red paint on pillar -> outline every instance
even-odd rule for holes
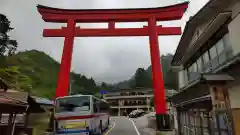
[[[56,93],[56,98],[59,97],[66,96],[68,95],[69,81],[70,72],[71,66],[72,54],[74,41],[75,31],[75,21],[73,20],[68,20],[67,27],[65,31],[65,37],[63,51],[61,62],[59,75],[57,84]]]
[[[156,114],[166,114],[166,107],[165,94],[163,77],[162,73],[162,69],[160,59],[160,54],[158,42],[158,36],[156,28],[156,21],[155,17],[153,17],[149,19],[148,23],[150,35],[149,37],[150,41],[150,49],[152,68],[153,85],[154,91],[154,98]]]
[[[111,29],[115,29],[115,22],[112,22],[112,21],[108,23],[108,28]]]

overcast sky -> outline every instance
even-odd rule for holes
[[[94,9],[99,8],[103,9],[110,8],[139,8],[158,7],[170,5],[182,2],[186,0],[0,0],[0,12],[6,15],[12,23],[11,24],[14,29],[10,34],[12,38],[17,40],[19,44],[18,52],[19,51],[35,49],[43,51],[54,58],[55,60],[60,61],[63,47],[63,38],[42,38],[42,30],[45,28],[59,28],[66,24],[53,24],[45,23],[41,18],[35,6],[39,4],[61,8],[82,9]],[[72,69],[77,73],[81,73],[89,77],[92,76],[97,82],[104,81],[110,83],[126,80],[134,74],[137,68],[142,67],[147,68],[150,64],[150,57],[148,37],[123,37],[121,38],[116,37],[112,38],[75,38],[73,57],[72,64]],[[158,23],[166,26],[180,26],[184,28],[186,21],[200,9],[209,0],[192,0],[186,13],[181,21],[167,22]],[[179,42],[180,36],[170,36],[168,37],[159,37],[159,43],[161,54],[174,53]],[[145,23],[123,23],[115,25],[118,27],[142,27]],[[90,28],[94,27],[107,27],[107,24],[77,24],[82,27],[86,27]]]

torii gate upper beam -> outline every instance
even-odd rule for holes
[[[41,14],[44,21],[49,22],[64,23],[71,19],[75,20],[75,22],[88,23],[111,22],[109,21],[118,22],[144,22],[149,20],[149,18],[154,16],[156,19],[156,21],[164,21],[177,20],[181,19],[184,13],[188,6],[188,1],[183,3],[170,6],[155,8],[150,8],[128,9],[98,9],[86,10],[64,9],[55,8],[39,5],[37,6],[38,8],[39,13]]]

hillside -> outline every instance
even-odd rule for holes
[[[14,89],[17,89],[30,92],[34,95],[50,98],[54,98],[60,64],[52,58],[43,52],[35,50],[20,52],[15,55],[6,57],[6,59],[3,65],[5,65],[5,68],[0,68],[0,77],[7,81]],[[96,85],[94,80],[92,78],[88,78],[80,74],[71,73],[71,79],[75,81],[72,85],[72,91],[75,93],[87,92],[91,92],[95,93],[99,89]]]
[[[177,89],[177,74],[173,72],[172,73],[171,67],[171,63],[173,56],[174,55],[168,54],[166,55],[162,55],[161,58],[162,69],[164,82],[165,88],[170,89]],[[115,85],[117,88],[124,89],[133,87],[135,83],[135,79],[133,75],[131,78],[131,79],[120,82]],[[151,78],[152,78],[152,67],[150,66],[146,69],[145,70],[146,74]]]

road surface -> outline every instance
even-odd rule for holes
[[[133,121],[125,117],[112,117],[111,120],[111,125],[112,125],[109,129],[105,134],[106,135],[140,135],[139,131],[138,130],[138,129]]]

